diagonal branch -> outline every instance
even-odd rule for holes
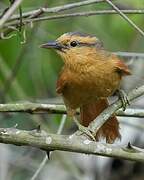
[[[92,132],[96,133],[99,129],[108,119],[110,117],[119,109],[122,107],[122,103],[121,100],[118,100],[118,101],[111,105],[107,108],[93,121],[89,124],[89,127]],[[131,101],[143,95],[144,95],[144,85],[140,87],[135,89],[130,92],[129,92],[127,97],[129,100],[130,101]]]
[[[4,24],[10,17],[19,6],[22,2],[24,0],[16,0],[12,5],[6,12],[2,17],[0,20],[0,30],[2,28]]]
[[[144,36],[144,31],[138,27],[135,23],[126,16],[120,9],[109,0],[105,0],[117,13],[118,11],[118,14],[122,17],[133,27],[143,36]]]
[[[127,147],[123,147],[123,146],[107,144],[103,143],[94,142],[87,139],[84,139],[74,135],[68,136],[52,134],[47,134],[46,132],[42,131],[40,132],[26,131],[13,128],[0,128],[0,143],[12,144],[20,146],[30,146],[38,148],[47,151],[51,151],[56,150],[72,152],[89,154],[96,155],[111,157],[119,158],[129,160],[140,162],[144,162],[144,150],[137,147],[131,146],[130,142]]]

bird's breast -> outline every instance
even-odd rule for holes
[[[72,107],[72,108],[76,108],[82,105],[82,104],[86,104],[99,98],[106,97],[107,97],[113,94],[115,90],[119,87],[120,82],[120,78],[118,74],[111,68],[107,68],[100,66],[101,67],[94,66],[90,66],[92,67],[86,67],[82,69],[79,71],[72,71],[69,75],[67,86],[63,92],[63,96],[65,100],[65,103]]]

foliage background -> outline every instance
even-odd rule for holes
[[[95,34],[98,38],[102,40],[106,49],[110,51],[118,51],[139,52],[143,53],[144,45],[144,38],[140,35],[124,20],[118,15],[94,15],[96,16],[68,18],[34,23],[32,28],[30,25],[24,27],[26,31],[26,43],[21,44],[22,38],[15,32],[16,36],[6,40],[0,40],[0,99],[1,103],[5,102],[23,102],[28,101],[37,102],[60,103],[61,101],[60,97],[57,97],[55,90],[55,86],[58,74],[62,66],[62,62],[59,56],[55,52],[42,49],[39,48],[39,45],[50,40],[56,39],[57,37],[66,32],[73,31],[78,31],[87,32],[91,34]],[[37,179],[47,180],[51,180],[52,178],[65,180],[66,179],[79,179],[90,180],[107,178],[108,179],[121,179],[125,177],[132,179],[136,178],[142,179],[144,178],[144,174],[142,173],[144,166],[140,164],[124,161],[84,155],[77,155],[69,153],[56,152],[52,154],[52,158],[43,169]],[[17,147],[10,145],[0,145],[0,179],[3,180],[7,179],[8,180],[30,179],[45,155],[45,153],[36,149],[27,147]],[[61,115],[52,115],[48,114],[42,115],[16,114],[4,114],[0,113],[0,121],[1,127],[10,127],[18,124],[19,129],[32,129],[41,124],[42,128],[51,132],[56,132],[60,122]],[[133,73],[131,77],[126,79],[123,84],[123,87],[128,90],[143,83],[144,73],[143,75],[144,59],[140,58],[126,58],[125,60],[129,65]],[[39,8],[44,6],[51,7],[66,4],[66,3],[79,2],[76,0],[63,0],[59,1],[53,0],[38,0],[40,1],[31,0],[22,2],[22,8],[23,12]],[[130,126],[128,126],[123,123],[121,127],[123,134],[121,143],[126,143],[131,140],[133,142],[142,146],[143,142],[139,137],[143,138],[143,134],[140,130]],[[128,9],[144,9],[144,1],[138,0],[124,0],[118,1],[118,0],[114,2]],[[106,9],[111,9],[110,6],[105,3],[100,3],[74,9],[67,12],[71,12]],[[144,30],[143,15],[130,15],[129,17],[140,27]],[[71,121],[67,120],[63,133],[70,133],[76,128]],[[0,12],[9,5],[9,0],[0,0]],[[132,105],[142,108],[143,106],[143,101],[142,100]],[[143,120],[133,119],[137,124]]]

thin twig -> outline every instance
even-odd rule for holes
[[[114,10],[98,10],[100,11],[96,10],[98,11],[93,11],[81,12],[71,13],[63,14],[47,16],[38,17],[30,19],[30,18],[23,19],[23,24],[27,24],[28,23],[42,21],[49,20],[60,19],[72,17],[84,16],[88,17],[86,16],[101,15],[116,14],[118,13]],[[121,10],[121,12],[123,12],[127,14],[144,14],[144,10]],[[19,24],[19,21],[17,20],[13,21],[11,21],[5,24],[5,28],[7,28],[9,26],[15,26]]]
[[[56,13],[66,10],[68,10],[82,6],[89,5],[95,3],[100,3],[106,1],[104,0],[85,0],[85,1],[73,3],[63,5],[50,8],[41,8],[31,11],[23,13],[23,18],[24,18],[35,15],[35,14],[39,14],[40,12],[47,13]],[[17,15],[13,15],[10,19],[11,20],[19,19],[19,17],[20,19],[19,14],[15,14]]]
[[[17,145],[20,146],[30,146],[42,149],[42,150],[49,151],[56,150],[72,152],[80,153],[97,155],[117,158],[130,160],[144,163],[144,150],[140,148],[133,146],[129,143],[128,146],[113,145],[104,143],[102,143],[91,141],[87,139],[83,136],[78,136],[72,135],[68,136],[52,134],[48,134],[44,131],[38,132],[36,134],[36,132],[21,130],[14,128],[0,128],[0,143],[11,144]]]
[[[33,175],[31,179],[29,180],[35,180],[43,168],[47,162],[48,158],[46,154],[45,156],[41,163],[36,171]]]
[[[43,168],[47,162],[48,159],[47,154],[42,161],[38,168],[30,180],[35,180]],[[61,119],[61,122],[58,129],[57,134],[60,135],[64,127],[66,121],[66,117],[68,116],[64,115],[63,115]]]
[[[121,10],[109,0],[105,0],[114,10],[118,12],[118,14],[122,17],[135,29],[143,36],[144,36],[144,31],[141,29],[131,20],[121,11],[123,10]]]
[[[16,0],[12,5],[6,12],[2,17],[0,20],[0,30],[2,28],[5,23],[10,17],[19,6],[22,2],[24,0]]]
[[[60,135],[61,134],[64,127],[66,121],[67,115],[63,115],[61,119],[61,122],[57,131],[57,134]]]

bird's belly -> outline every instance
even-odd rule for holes
[[[110,77],[105,76],[105,78],[94,78],[94,76],[91,80],[90,77],[84,78],[76,82],[70,82],[69,85],[65,91],[63,92],[63,96],[66,104],[73,109],[75,109],[79,107],[84,104],[88,104],[88,103],[96,100],[97,99],[110,96],[118,89],[120,83],[120,79],[119,76],[115,75],[114,75]]]

